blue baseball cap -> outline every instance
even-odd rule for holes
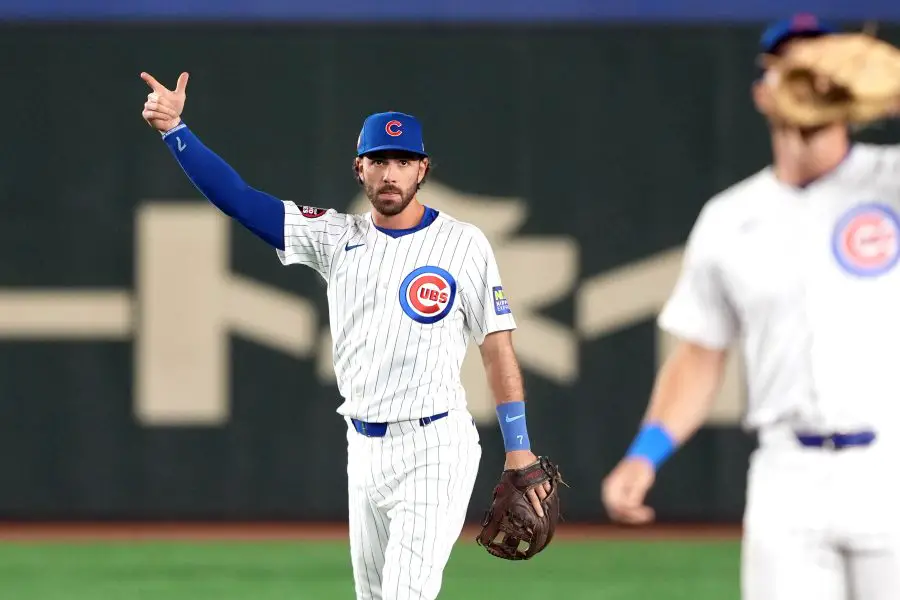
[[[841,30],[834,25],[824,21],[811,13],[799,13],[787,18],[776,22],[767,27],[761,36],[760,41],[761,52],[765,54],[775,54],[779,46],[790,39],[801,37],[813,37],[833,33],[837,33]]]
[[[361,156],[373,152],[391,150],[404,151],[427,157],[424,145],[421,126],[419,122],[414,116],[400,112],[390,111],[372,114],[365,119],[357,143],[357,155]]]

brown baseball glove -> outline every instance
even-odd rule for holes
[[[482,522],[482,529],[475,541],[494,556],[509,560],[528,560],[543,550],[552,540],[560,515],[558,487],[562,480],[557,466],[546,457],[540,457],[538,461],[525,468],[504,470],[494,491],[491,504]],[[539,517],[530,501],[526,496],[526,492],[549,481],[551,487],[550,491],[542,502],[544,517]]]
[[[900,110],[900,49],[867,33],[841,33],[795,40],[782,56],[765,56],[762,63],[770,69],[766,81],[770,93],[771,115],[784,122],[803,127],[812,127],[833,123],[863,124],[897,115]]]

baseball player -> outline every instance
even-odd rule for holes
[[[845,35],[811,15],[800,15],[771,25],[760,40],[767,67],[753,89],[754,101],[770,127],[773,163],[714,196],[703,207],[687,241],[682,271],[672,294],[658,318],[661,327],[681,340],[659,371],[643,424],[624,458],[604,480],[601,498],[612,520],[628,524],[648,523],[655,515],[644,500],[659,468],[706,420],[722,379],[727,349],[739,343],[750,390],[744,425],[757,433],[759,443],[751,458],[744,516],[741,587],[744,600],[895,600],[900,597],[900,483],[895,476],[900,459],[900,383],[896,345],[900,332],[900,148],[851,142],[846,118],[807,125],[781,117],[773,97],[780,84],[797,85],[801,78],[786,78],[778,65],[821,53],[821,66],[852,60],[837,75],[863,79],[867,55],[824,54],[825,43],[865,49],[872,41]],[[845,103],[844,94],[825,95]],[[890,100],[896,109],[900,94]]]
[[[355,176],[372,204],[370,213],[347,214],[279,199],[249,186],[232,168],[202,143],[180,118],[185,102],[188,73],[182,73],[171,91],[146,72],[140,76],[151,88],[141,116],[157,131],[193,184],[210,202],[272,246],[283,265],[306,265],[326,281],[335,370],[342,401],[337,410],[347,421],[349,523],[351,556],[357,599],[436,599],[452,547],[461,532],[481,456],[479,437],[460,382],[460,369],[470,336],[477,342],[494,396],[506,451],[505,468],[516,469],[535,464],[526,424],[523,383],[510,336],[516,326],[490,245],[480,229],[419,203],[417,193],[430,168],[419,121],[411,115],[395,112],[376,113],[365,119],[356,145]],[[528,497],[539,515],[550,484],[529,489]]]

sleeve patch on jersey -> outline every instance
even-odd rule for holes
[[[507,296],[506,296],[502,286],[497,286],[492,288],[492,292],[495,312],[498,315],[508,314],[511,313]]]
[[[322,216],[326,214],[327,209],[309,206],[300,206],[299,209],[301,215],[307,218],[317,218]]]

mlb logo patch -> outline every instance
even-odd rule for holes
[[[509,314],[511,312],[508,300],[503,290],[502,286],[497,286],[492,288],[492,293],[495,311],[497,315]]]
[[[299,206],[300,214],[304,217],[312,219],[320,217],[326,214],[327,210],[322,208],[309,206]]]

